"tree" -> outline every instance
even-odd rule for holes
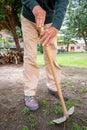
[[[16,30],[16,26],[17,26],[21,27],[20,20],[19,21],[19,16],[21,8],[21,1],[20,0],[16,1],[18,0],[0,0],[0,32],[2,29],[6,29],[11,31],[13,35],[17,50],[20,51],[20,46],[19,41]]]
[[[78,37],[79,38],[83,38],[85,43],[85,45],[87,50],[87,0],[74,0],[76,1],[71,0],[68,8],[66,19],[65,24],[67,27],[66,32],[69,28],[69,30],[72,36],[72,38]]]

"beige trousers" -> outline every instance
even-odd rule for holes
[[[39,71],[38,66],[36,62],[37,58],[37,53],[38,37],[38,31],[39,31],[37,27],[36,28],[36,24],[30,21],[24,17],[22,16],[21,18],[22,28],[24,44],[24,74],[23,72],[24,76],[24,94],[27,96],[34,96],[36,93],[36,91],[39,79]],[[44,57],[46,70],[47,78],[47,87],[52,90],[56,91],[57,90],[55,84],[54,79],[52,75],[51,69],[49,64],[47,56],[45,50],[44,53]],[[58,76],[58,80],[60,80],[60,68],[56,63],[57,44],[57,41],[56,37],[55,37],[50,44],[49,48],[50,48],[51,55],[54,62],[55,67],[56,71],[56,73]],[[49,24],[45,25],[45,28],[50,28],[48,27],[52,24]]]

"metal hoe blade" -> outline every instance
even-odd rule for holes
[[[75,107],[73,106],[67,111],[69,112],[67,112],[69,116],[73,114],[75,109]]]
[[[54,123],[59,124],[60,124],[66,121],[66,116],[64,116],[58,119],[53,120]]]
[[[74,107],[75,106],[71,107],[63,117],[53,120],[54,123],[59,124],[60,124],[66,121],[68,117],[74,113]]]

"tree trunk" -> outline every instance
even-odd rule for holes
[[[19,51],[21,50],[19,42],[19,39],[17,35],[15,22],[14,15],[13,14],[10,6],[7,6],[7,14],[6,18],[10,27],[10,29],[13,35],[16,46],[18,52]],[[9,8],[8,9],[8,7],[9,7]]]
[[[67,48],[66,46],[67,49],[67,53],[69,50],[69,44],[67,44]]]
[[[85,36],[84,33],[82,35],[85,43],[86,49],[87,52],[87,41]]]
[[[16,32],[16,31],[15,27],[12,31],[12,32],[14,39],[16,45],[17,51],[21,51],[20,44],[19,43],[19,39]]]
[[[85,41],[86,48],[85,49],[87,52],[87,42]]]

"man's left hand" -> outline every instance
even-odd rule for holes
[[[56,35],[57,37],[58,29],[55,29],[57,28],[50,26],[52,27],[50,27],[42,32],[41,32],[40,36],[40,40],[43,46],[50,44],[52,40]]]

